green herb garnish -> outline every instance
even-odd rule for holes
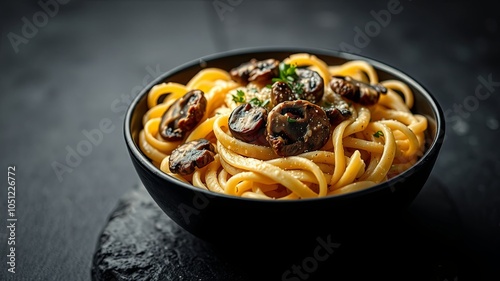
[[[384,136],[384,135],[382,131],[378,131],[374,133],[373,136],[377,138],[382,137],[380,136]]]
[[[286,64],[282,62],[279,65],[279,78],[273,78],[272,81],[273,83],[278,82],[283,82],[287,84],[291,89],[293,93],[295,93],[298,98],[301,98],[303,94],[304,90],[304,86],[302,83],[296,82],[300,79],[299,78],[296,72],[296,65]],[[267,88],[272,88],[272,85],[266,85]]]
[[[234,102],[237,103],[244,103],[245,101],[245,93],[241,90],[237,90],[237,95],[232,95],[233,99]]]
[[[259,100],[259,99],[255,97],[253,98],[248,102],[253,106],[256,107],[266,107],[269,103],[270,102],[269,99],[268,99],[264,101]]]
[[[287,117],[287,122],[292,123],[293,123],[297,122],[297,120],[289,117]]]
[[[289,76],[294,79],[298,78],[297,74],[296,73],[296,67],[295,65],[287,64],[282,62],[282,63],[279,64],[280,76],[280,78],[284,79],[284,80]]]

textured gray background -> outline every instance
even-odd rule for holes
[[[10,32],[20,35],[24,17],[31,19],[41,9],[36,1],[3,1],[0,5],[1,40],[0,55],[0,169],[6,170],[8,165],[17,165],[17,274],[8,276],[5,268],[6,254],[6,184],[0,192],[0,279],[27,280],[89,280],[90,265],[97,238],[109,214],[122,194],[139,182],[125,148],[122,133],[122,114],[111,108],[113,104],[125,105],[127,96],[134,96],[144,79],[151,81],[150,69],[163,71],[205,55],[236,48],[279,45],[338,49],[342,42],[354,45],[355,26],[362,27],[374,19],[369,11],[385,9],[389,1],[255,1],[245,0],[221,18],[210,1],[73,1],[59,7],[59,11],[25,44],[21,44],[17,54],[8,38]],[[393,16],[390,22],[360,53],[399,68],[418,80],[434,94],[445,109],[453,109],[454,104],[461,104],[473,95],[480,75],[500,82],[499,62],[500,38],[498,10],[479,1],[460,3],[448,1],[432,2],[401,0],[402,12]],[[433,231],[451,239],[456,247],[468,248],[483,260],[485,268],[499,260],[500,240],[500,194],[497,180],[500,175],[500,160],[498,151],[500,86],[489,98],[480,102],[478,108],[460,121],[449,121],[446,140],[432,176],[438,179],[441,197],[433,197],[433,186],[427,185],[417,199],[421,219]],[[54,160],[64,164],[68,146],[74,149],[85,137],[81,131],[96,129],[103,118],[109,118],[115,127],[71,173],[65,173],[60,182],[51,166]]]

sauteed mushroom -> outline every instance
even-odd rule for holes
[[[287,83],[281,81],[277,81],[272,85],[271,90],[271,102],[273,106],[275,106],[282,102],[296,100],[295,95],[292,91],[292,90],[288,85]]]
[[[336,107],[335,106],[325,107],[324,109],[329,119],[331,125],[334,127],[341,123],[343,121],[347,119],[352,116],[352,112],[349,109]]]
[[[337,126],[338,124],[352,116],[352,112],[350,111],[350,107],[348,103],[342,99],[340,95],[333,93],[333,102],[325,101],[322,105],[322,107],[325,111],[329,119],[330,123],[333,127]]]
[[[276,154],[280,156],[288,156],[297,155],[304,152],[320,149],[327,141],[329,136],[329,120],[324,110],[319,106],[304,100],[297,100],[295,101],[286,101],[279,104],[272,109],[268,115],[267,128],[267,139]]]
[[[192,130],[201,120],[205,112],[207,101],[202,90],[191,90],[179,99],[168,108],[163,115],[160,123],[160,127],[159,131],[161,136],[168,141],[173,141],[182,140],[187,133]]]
[[[263,145],[267,144],[265,132],[268,113],[266,109],[262,107],[252,107],[249,103],[239,105],[233,110],[229,118],[229,129],[234,137],[245,142]]]
[[[377,103],[381,93],[385,94],[388,90],[380,84],[373,85],[360,81],[354,79],[349,76],[333,76],[330,85],[331,89],[336,93],[348,99],[363,105],[373,105]]]
[[[248,84],[249,82],[253,82],[264,85],[269,83],[272,79],[278,75],[278,68],[279,62],[274,59],[270,59],[259,61],[253,59],[248,62],[241,65],[235,68],[231,69],[230,74],[231,77],[234,81],[244,85]]]
[[[316,104],[320,102],[323,96],[324,92],[324,82],[322,77],[315,71],[307,69],[303,69],[297,68],[295,71],[299,78],[297,82],[303,85],[303,92],[300,98],[304,99]]]
[[[214,160],[214,155],[215,150],[212,144],[208,140],[204,139],[197,139],[199,140],[194,140],[181,145],[172,151],[169,160],[169,168],[171,172],[183,175],[188,175],[194,172],[195,167],[201,168],[207,165]]]

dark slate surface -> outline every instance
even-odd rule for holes
[[[473,280],[485,280],[500,265],[500,193],[497,180],[500,175],[500,158],[498,146],[500,87],[496,84],[475,101],[475,91],[481,83],[479,77],[500,81],[500,55],[499,16],[496,7],[488,1],[401,1],[402,11],[392,15],[388,24],[362,44],[356,44],[356,27],[363,29],[374,20],[373,13],[387,8],[389,1],[243,1],[220,18],[211,1],[70,1],[63,5],[20,45],[16,54],[8,36],[11,32],[21,36],[25,18],[30,21],[43,10],[35,1],[3,1],[0,5],[0,167],[17,166],[16,214],[18,219],[16,230],[16,275],[6,272],[6,227],[0,227],[0,280],[89,280],[95,246],[110,214],[120,198],[138,182],[124,145],[122,134],[123,109],[141,86],[164,71],[187,61],[216,52],[245,47],[282,45],[338,49],[347,44],[358,47],[355,51],[402,69],[419,81],[434,94],[448,112],[447,137],[433,174],[439,184],[427,184],[413,206],[417,229],[430,237],[426,248],[416,239],[413,247],[429,250],[420,252],[423,260],[432,260],[437,269],[444,265],[477,275]],[[81,161],[71,159],[75,167],[58,178],[51,165],[56,162],[66,163],[67,154],[86,138],[83,132],[98,129],[101,121],[109,120],[113,126]],[[5,188],[0,194],[0,221],[6,224]],[[384,249],[382,244],[379,252],[359,251],[359,256],[379,259]],[[453,276],[436,280],[455,280]],[[391,266],[379,270],[391,271]],[[356,271],[368,270],[360,266]],[[436,252],[431,249],[445,247]]]
[[[147,193],[144,187],[141,186],[135,190],[129,191],[119,202],[115,210],[111,213],[110,218],[99,239],[93,261],[92,272],[92,280],[174,280],[178,279],[191,280],[243,280],[241,275],[233,269],[227,260],[217,257],[207,244],[187,233],[166,216]]]
[[[468,249],[457,247],[454,239],[434,230],[420,220],[428,207],[439,208],[442,212],[442,217],[456,218],[447,211],[447,207],[438,207],[446,196],[443,192],[442,182],[432,176],[427,185],[433,187],[426,195],[435,199],[425,201],[417,200],[409,210],[394,218],[367,226],[361,227],[348,236],[341,238],[333,233],[319,237],[310,241],[298,241],[280,248],[268,246],[245,248],[245,241],[238,245],[210,245],[186,232],[165,215],[152,199],[143,186],[128,192],[120,200],[111,215],[98,240],[92,264],[92,281],[115,280],[119,281],[132,280],[217,280],[221,281],[252,280],[433,280],[480,280],[487,277],[488,272],[484,270],[483,259]],[[221,235],[239,235],[236,228],[233,233],[221,233]]]

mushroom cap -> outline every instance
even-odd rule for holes
[[[297,155],[304,152],[317,150],[326,144],[330,133],[330,122],[324,110],[320,107],[308,101],[302,100],[286,101],[279,104],[269,112],[267,124],[267,139],[276,154],[280,156],[288,156]]]
[[[203,91],[194,89],[188,92],[172,104],[165,112],[162,117],[159,128],[159,131],[162,138],[168,141],[175,141],[182,140],[189,131],[193,130],[203,117],[206,110],[207,101],[204,95]]]

